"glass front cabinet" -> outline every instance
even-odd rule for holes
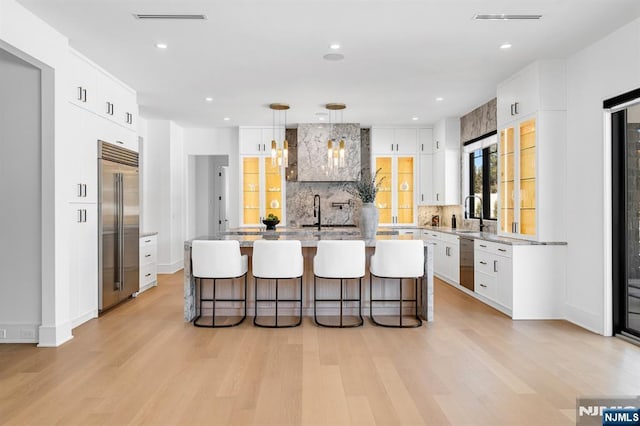
[[[251,127],[247,126],[239,128],[240,162],[240,214],[239,222],[240,226],[263,226],[262,220],[270,214],[275,214],[279,218],[281,226],[286,223],[285,208],[286,197],[284,194],[286,190],[284,173],[281,166],[272,163],[270,152],[270,141],[275,138],[280,141],[284,138],[284,128]]]
[[[241,226],[262,226],[262,221],[270,214],[277,216],[281,224],[286,223],[283,190],[285,183],[281,167],[277,165],[273,165],[270,157],[261,156],[257,157],[241,157],[242,175],[241,185],[242,191]]]
[[[376,196],[375,203],[379,213],[379,225],[410,225],[415,224],[416,219],[415,196],[416,156],[376,156],[375,161],[375,170],[379,170],[377,180],[380,184],[380,188]]]
[[[498,231],[503,235],[540,241],[562,241],[564,237],[564,220],[561,213],[564,200],[565,154],[559,141],[565,136],[564,113],[555,111],[541,111],[535,114],[501,128],[499,132],[499,216]]]
[[[511,234],[519,234],[524,236],[535,237],[537,233],[536,202],[536,119],[532,118],[502,129],[500,133],[499,148],[500,217],[500,229],[502,233]]]

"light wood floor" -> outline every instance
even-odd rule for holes
[[[234,329],[201,329],[182,322],[182,272],[160,278],[160,286],[73,331],[76,338],[59,348],[38,348],[28,345],[0,345],[0,423],[15,424],[320,424],[343,425],[447,424],[534,425],[574,424],[575,397],[582,395],[634,395],[640,393],[640,348],[618,339],[604,338],[562,321],[513,321],[445,284],[436,282],[435,321],[418,329],[381,329],[367,321],[362,329],[319,329],[306,317],[301,328],[276,330],[256,328],[248,321]]]

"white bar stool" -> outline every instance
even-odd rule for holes
[[[203,327],[232,327],[240,324],[245,320],[247,313],[247,305],[246,301],[248,261],[247,255],[241,255],[239,241],[221,241],[197,240],[192,242],[191,258],[193,275],[199,285],[199,313],[193,320],[194,326]],[[238,321],[231,324],[215,324],[216,302],[243,302],[244,308],[244,316]],[[220,279],[232,279],[232,290],[235,279],[244,276],[244,290],[242,298],[216,298],[216,281]],[[202,302],[212,302],[212,325],[199,324],[198,320],[202,315],[203,309]],[[213,279],[213,291],[211,300],[202,297],[202,279]]]
[[[378,240],[376,244],[375,251],[370,260],[370,316],[373,323],[380,326],[401,328],[421,326],[422,322],[418,315],[418,279],[424,275],[424,244],[422,240]],[[379,302],[399,302],[399,326],[377,322],[373,314],[373,304]],[[399,299],[373,299],[373,277],[390,279],[397,278],[399,282]],[[411,302],[415,304],[415,317],[416,321],[409,325],[403,325],[403,302]],[[403,299],[403,289],[402,282],[403,278],[413,278],[415,287],[415,299]]]
[[[353,241],[345,240],[334,241],[330,240],[320,240],[317,246],[317,252],[314,258],[314,320],[319,326],[339,328],[363,326],[361,310],[362,278],[365,274],[365,242],[360,240]],[[318,302],[340,302],[339,325],[332,325],[319,321],[317,315],[317,308]],[[340,299],[317,299],[317,278],[324,279],[340,279]],[[344,302],[357,302],[358,310],[358,319],[356,323],[344,325],[343,320],[343,308]],[[343,282],[350,279],[358,279],[358,298],[344,298]]]
[[[253,322],[256,326],[272,328],[291,327],[299,326],[302,321],[302,279],[304,267],[301,242],[296,240],[271,241],[267,240],[256,240],[253,245],[252,271],[255,281],[255,314]],[[294,302],[299,304],[300,312],[297,323],[282,325],[278,325],[278,302]],[[278,293],[279,279],[297,279],[299,288],[299,298],[293,299],[279,299]],[[258,321],[258,303],[275,302],[275,325],[267,325]],[[275,279],[275,299],[258,299],[258,279]]]

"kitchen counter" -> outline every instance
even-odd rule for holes
[[[145,233],[140,233],[140,238],[156,235],[159,233],[157,232],[143,232]]]
[[[254,241],[262,239],[273,240],[300,240],[303,247],[316,247],[319,240],[358,240],[362,239],[358,228],[323,228],[320,232],[313,228],[292,228],[280,227],[273,231],[267,231],[263,228],[237,228],[222,232],[213,235],[197,237],[196,240],[234,240],[239,241],[241,247],[252,247]],[[399,235],[398,231],[391,228],[379,228],[375,240],[365,240],[366,247],[375,247],[375,241],[382,239],[423,239],[419,236],[414,237],[411,235]],[[190,248],[191,240],[185,242],[185,249]],[[425,245],[430,243],[425,241]]]
[[[196,315],[196,289],[195,280],[191,273],[191,242],[195,240],[234,240],[239,241],[242,254],[252,255],[253,242],[260,239],[297,240],[301,241],[304,261],[303,290],[303,315],[313,315],[313,258],[315,254],[318,241],[323,240],[350,240],[361,239],[359,228],[323,228],[321,232],[311,228],[292,228],[280,227],[275,231],[267,231],[262,228],[239,228],[207,236],[198,237],[184,242],[184,319],[189,323]],[[425,251],[424,276],[419,290],[421,303],[419,309],[422,318],[427,321],[433,321],[433,262],[434,248],[433,243],[425,240],[419,235],[399,235],[398,231],[391,228],[380,228],[375,240],[365,240],[366,252],[366,271],[368,271],[370,257],[374,253],[376,241],[394,239],[411,240],[415,239],[423,241]],[[255,299],[251,263],[249,259],[247,306],[249,315],[253,315]],[[362,312],[368,314],[369,286],[370,274],[367,272],[362,280],[363,295]],[[396,313],[398,308],[384,307],[380,309],[383,315]],[[330,298],[331,294],[322,294],[328,288],[323,285],[319,290],[318,297]],[[397,279],[389,287],[389,291],[397,290]],[[376,279],[376,286],[382,285]],[[220,298],[225,297],[224,293],[219,295]],[[236,314],[231,311],[228,315]],[[382,312],[385,308],[389,312]],[[410,294],[404,295],[409,298]]]
[[[472,239],[479,239],[509,245],[567,245],[567,242],[540,242],[500,236],[498,234],[461,229],[457,228],[456,229],[445,227],[422,226],[424,227],[418,227],[423,230],[439,232],[456,235],[462,237]]]

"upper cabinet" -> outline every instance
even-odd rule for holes
[[[497,89],[497,117],[498,127],[523,118],[540,110],[553,110],[562,111],[566,110],[565,62],[561,60],[547,60],[534,62],[499,85]]]
[[[406,154],[411,155],[417,153],[418,129],[414,128],[387,128],[373,127],[371,131],[372,151],[377,154]]]
[[[267,155],[271,155],[271,142],[275,137],[278,142],[278,147],[282,149],[282,142],[284,135],[284,127],[277,128],[267,127],[269,128],[247,127],[241,127],[239,130],[239,147],[240,155],[256,155],[260,156]]]
[[[557,213],[564,211],[565,188],[566,128],[564,63],[556,60],[535,62],[498,87],[499,162],[498,166],[499,196],[499,207],[498,234],[542,241],[563,241],[565,237],[563,216]]]
[[[68,98],[70,102],[113,122],[129,130],[136,131],[137,127],[138,108],[135,92],[108,74],[72,49],[69,55],[69,60],[71,80],[69,83]]]
[[[432,161],[433,167],[432,178],[433,176],[433,193],[431,199],[431,203],[435,205],[453,205],[460,204],[460,122],[459,118],[445,118],[437,122],[434,128],[433,148],[434,152]]]

